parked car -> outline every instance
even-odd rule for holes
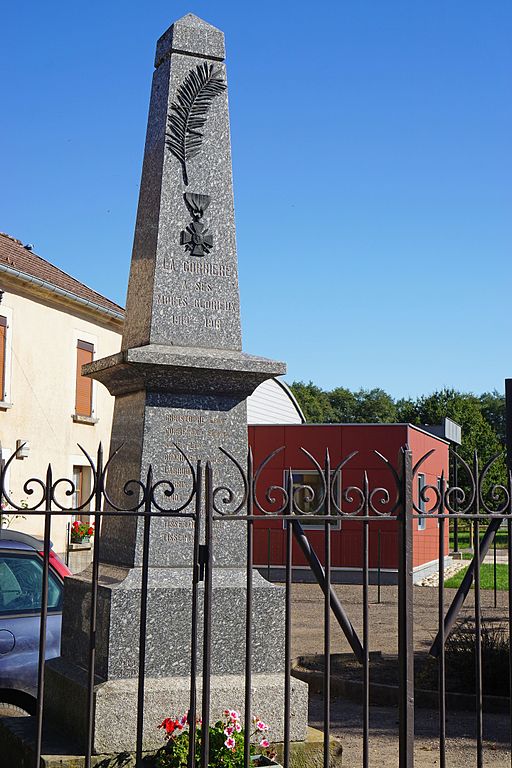
[[[37,691],[37,681],[44,541],[24,533],[0,528],[0,716],[34,713]],[[60,646],[63,590],[64,578],[72,573],[54,552],[50,550],[49,573],[46,660],[60,655]]]

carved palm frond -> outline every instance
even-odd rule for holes
[[[202,145],[203,135],[202,130],[206,122],[208,111],[214,98],[226,89],[226,84],[218,69],[214,70],[214,65],[206,62],[191,70],[177,91],[177,100],[172,103],[168,121],[167,144],[171,152],[180,162],[182,166],[184,183],[188,186],[187,162],[199,153]]]

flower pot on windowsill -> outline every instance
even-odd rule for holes
[[[84,537],[81,539],[75,538],[71,538],[69,546],[69,551],[82,550],[91,550],[91,542],[90,537]]]

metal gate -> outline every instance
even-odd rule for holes
[[[482,640],[481,565],[499,526],[506,526],[508,562],[511,558],[512,482],[510,471],[505,482],[491,485],[486,481],[496,458],[480,469],[476,455],[472,467],[458,456],[461,484],[453,487],[443,475],[437,483],[416,489],[419,472],[431,451],[413,465],[411,452],[405,445],[397,460],[377,454],[390,482],[373,485],[370,472],[360,469],[360,483],[344,485],[344,476],[356,454],[352,453],[332,467],[328,451],[321,461],[302,449],[319,481],[317,487],[295,485],[291,467],[285,483],[264,485],[265,472],[280,448],[255,467],[250,450],[245,467],[223,450],[239,472],[239,484],[231,489],[216,477],[214,460],[192,462],[185,456],[191,475],[191,490],[185,502],[173,507],[173,478],[154,478],[151,466],[143,483],[138,478],[125,487],[126,507],[115,506],[106,491],[108,468],[115,454],[104,464],[101,445],[94,462],[88,455],[93,481],[90,496],[77,508],[67,507],[61,497],[76,498],[72,479],[54,478],[50,464],[44,478],[29,478],[23,487],[30,500],[28,508],[11,499],[5,480],[13,455],[1,471],[1,498],[14,510],[44,518],[44,537],[37,703],[35,713],[35,766],[39,766],[43,741],[43,710],[51,525],[54,519],[88,509],[96,521],[92,563],[88,677],[87,742],[84,747],[85,765],[90,766],[93,739],[98,590],[101,543],[101,520],[112,515],[138,516],[143,524],[143,549],[139,648],[136,762],[142,765],[148,583],[151,524],[157,518],[186,517],[194,522],[191,615],[191,666],[189,716],[190,739],[189,766],[209,766],[209,729],[204,729],[197,756],[195,732],[198,715],[204,723],[210,722],[210,690],[212,647],[212,588],[218,524],[246,526],[245,682],[245,723],[251,723],[253,588],[253,547],[255,527],[262,525],[269,516],[281,518],[285,530],[284,627],[284,768],[290,766],[290,692],[292,677],[293,541],[297,539],[323,592],[323,767],[330,766],[331,706],[331,623],[337,621],[362,669],[362,767],[370,765],[370,705],[371,683],[369,595],[369,535],[376,521],[392,526],[396,532],[398,589],[397,607],[399,680],[398,691],[398,751],[400,768],[412,768],[414,761],[414,644],[413,527],[418,519],[435,515],[438,523],[439,581],[437,592],[437,634],[430,652],[438,661],[438,747],[440,768],[446,766],[446,669],[445,644],[472,585],[474,589],[475,729],[474,745],[477,767],[484,764]],[[332,582],[331,555],[333,528],[339,519],[348,518],[360,525],[362,561],[360,570],[362,629],[360,638]],[[444,560],[446,552],[446,529],[452,519],[471,521],[475,556],[449,608],[444,585]],[[323,530],[323,552],[314,552],[305,532],[311,516]],[[512,586],[509,571],[507,633],[511,633]],[[244,748],[244,766],[250,766],[250,745],[247,727]],[[202,677],[202,707],[198,712],[197,682]],[[508,674],[510,678],[512,648],[508,644]],[[307,512],[300,504],[307,497]]]

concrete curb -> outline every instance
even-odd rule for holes
[[[363,682],[349,680],[333,675],[330,682],[332,694],[362,704],[363,692]],[[378,706],[398,706],[399,700],[399,686],[379,683],[370,683],[370,704]],[[469,694],[446,692],[446,707],[455,710],[466,710],[473,711],[476,706],[476,696]],[[291,675],[309,684],[310,692],[323,693],[323,672],[294,668]],[[508,697],[485,695],[483,699],[483,711],[490,713],[510,713],[510,702]],[[433,690],[415,689],[415,705],[420,708],[437,709],[438,705],[438,692]]]

